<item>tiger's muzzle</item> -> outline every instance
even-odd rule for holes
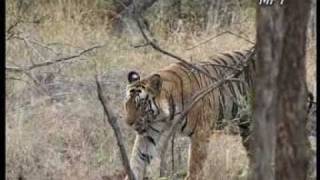
[[[134,97],[130,97],[133,99],[128,100],[127,105],[126,103],[127,109],[127,117],[126,121],[128,125],[132,127],[138,134],[142,134],[146,133],[147,130],[152,121],[155,117],[154,112],[150,107],[150,103],[148,99],[141,99],[137,102],[134,100],[132,100],[136,98]]]

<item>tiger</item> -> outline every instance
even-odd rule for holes
[[[248,99],[253,90],[253,78],[255,70],[255,49],[254,47],[247,50],[224,53],[200,62],[193,62],[191,66],[182,62],[173,63],[141,79],[139,72],[134,71],[130,71],[127,76],[126,97],[124,104],[125,114],[124,120],[127,125],[136,131],[136,136],[130,159],[130,165],[136,180],[141,180],[145,178],[146,168],[150,163],[163,149],[157,149],[157,147],[167,147],[160,145],[160,139],[171,127],[176,116],[183,111],[189,103],[193,101],[193,96],[198,92],[209,85],[222,79],[229,73],[233,72],[238,68],[244,69],[236,74],[236,81],[226,81],[223,85],[207,94],[191,108],[187,115],[178,124],[177,133],[190,138],[189,154],[188,161],[188,171],[185,179],[190,180],[201,179],[200,176],[203,165],[208,153],[208,145],[209,139],[215,129],[220,128],[221,120],[235,118],[239,109],[239,100]],[[239,128],[243,143],[248,153],[249,151],[249,144],[247,140],[249,136],[250,122],[240,119]],[[163,142],[167,143],[169,138]]]

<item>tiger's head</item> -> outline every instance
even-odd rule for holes
[[[145,134],[148,127],[157,116],[160,113],[155,101],[156,97],[160,95],[162,84],[161,78],[159,74],[154,74],[140,81],[140,76],[136,71],[132,71],[128,73],[128,83],[126,91],[126,95],[125,108],[126,116],[125,121],[128,125],[134,129],[140,134]]]

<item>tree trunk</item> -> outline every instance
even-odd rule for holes
[[[307,92],[306,83],[305,60],[306,33],[310,4],[309,0],[302,1],[296,0],[284,1],[283,6],[277,0],[271,5],[258,5],[257,12],[257,73],[255,81],[255,85],[253,119],[253,159],[251,166],[251,179],[267,180],[278,179],[302,180],[306,178],[308,159],[308,151],[306,131],[306,110]]]
[[[310,1],[308,0],[301,1],[296,0],[288,2],[285,12],[286,29],[284,31],[286,36],[284,37],[282,53],[282,57],[279,65],[281,67],[278,79],[279,95],[279,102],[278,106],[280,113],[277,122],[277,130],[276,165],[276,169],[275,173],[277,179],[301,180],[306,178],[308,163],[308,142],[306,130],[307,108],[306,104],[307,98],[306,76],[305,61],[306,37],[308,18],[310,7]]]

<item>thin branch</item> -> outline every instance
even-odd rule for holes
[[[123,141],[123,137],[120,130],[119,126],[117,122],[118,121],[117,118],[111,110],[107,107],[107,103],[105,102],[105,98],[103,95],[101,86],[98,80],[97,74],[95,77],[96,82],[98,98],[103,108],[104,112],[107,117],[107,119],[113,130],[117,141],[117,144],[119,148],[123,165],[129,178],[129,180],[135,180],[135,178],[130,166],[129,160],[127,155],[125,147]]]
[[[30,83],[30,82],[21,78],[13,77],[7,77],[4,79],[8,80],[19,81],[24,83],[32,88],[34,88]]]
[[[16,67],[6,66],[6,70],[10,71],[11,72],[17,72],[21,73],[25,71],[25,69],[21,67]]]
[[[222,32],[202,42],[201,42],[198,44],[192,47],[184,49],[187,50],[191,50],[200,46],[207,43],[212,40],[223,35],[228,34],[235,36],[246,41],[247,42],[248,42],[254,45],[256,43],[252,41],[247,38],[240,35],[232,32],[228,30],[223,32]]]
[[[46,49],[52,52],[56,55],[60,55],[61,53],[55,51],[53,48],[49,47],[50,46],[49,44],[45,44],[35,40],[30,39],[26,37],[16,36],[11,37],[18,40],[21,40],[25,42],[29,42],[28,43],[30,47],[30,43],[34,44],[38,46]],[[33,45],[32,48],[34,48]]]
[[[252,44],[255,45],[256,43],[245,37],[231,31],[227,30],[226,32],[232,35],[234,35],[234,36],[244,40],[247,42]]]
[[[241,83],[246,84],[248,83],[243,80],[238,78],[230,78],[229,81],[241,82]]]
[[[202,62],[202,64],[206,64],[215,66],[220,67],[227,68],[233,70],[238,70],[239,72],[240,69],[233,66],[223,65],[224,64],[219,64],[208,62]]]
[[[14,31],[18,25],[19,26],[21,24],[39,24],[43,17],[41,17],[37,20],[30,21],[26,21],[21,19],[20,15],[18,15],[17,20],[6,29],[6,40],[10,40],[11,38],[15,37],[15,34],[20,34],[20,32],[16,33]]]
[[[51,46],[66,47],[66,46],[76,49],[81,50],[82,48],[78,46],[76,46],[72,44],[68,43],[56,42],[50,42],[52,43],[48,43],[47,46]]]
[[[43,93],[49,97],[50,97],[50,94],[46,88],[33,76],[31,72],[27,71],[26,71],[21,67],[20,67],[13,62],[10,62],[17,66],[12,69],[12,71],[16,71],[26,75],[29,79],[33,82],[35,89],[41,93]],[[19,80],[25,82],[29,85],[31,84],[26,80],[23,80],[19,78],[13,77],[11,77],[6,79],[17,80]]]
[[[148,43],[143,43],[145,44],[135,45],[130,45],[134,48],[138,48],[145,47],[151,45]]]
[[[172,136],[171,143],[171,158],[172,156],[171,163],[172,167],[171,168],[171,173],[172,171],[171,175],[173,179],[174,177],[175,165],[174,156],[174,152],[175,138],[175,132]]]
[[[36,52],[35,53],[43,62],[45,59],[45,57],[37,50],[39,49],[37,49],[31,44],[32,43],[28,41],[30,40],[26,38],[22,38],[26,45],[28,47],[34,51],[32,52]],[[35,64],[32,59],[31,57],[30,60],[33,66]]]
[[[201,42],[198,44],[192,47],[184,49],[187,50],[191,50],[201,45],[205,44],[210,41],[222,35],[226,34],[225,30],[224,32],[222,32],[212,37],[211,37],[208,39],[202,42]]]
[[[8,35],[10,36],[6,38],[7,40],[11,38],[12,36],[13,38],[14,33],[13,32],[16,27],[23,22],[19,17],[12,25],[10,25],[6,31],[6,35]]]
[[[43,67],[55,64],[62,62],[64,62],[72,60],[75,58],[79,57],[87,53],[99,48],[103,47],[105,45],[97,45],[84,50],[77,54],[69,56],[56,59],[45,62],[35,64],[30,66],[24,67],[14,67],[6,66],[6,70],[13,72],[21,72],[30,71],[36,68]]]

